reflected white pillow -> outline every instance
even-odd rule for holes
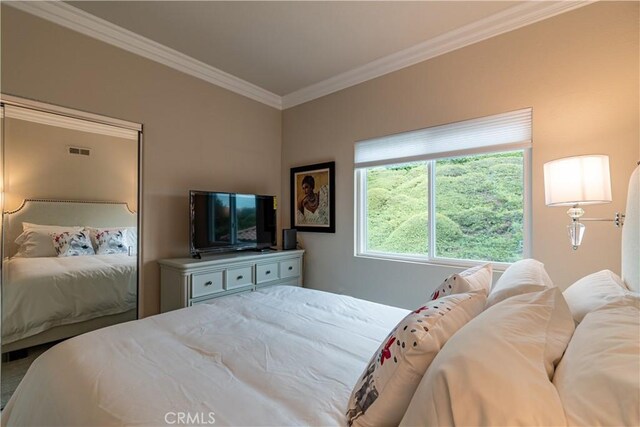
[[[546,290],[519,295],[507,299],[487,309],[453,335],[435,358],[419,385],[400,425],[407,426],[468,426],[565,425],[565,417],[560,398],[551,381],[555,364],[559,361],[574,331],[574,322],[560,291],[556,287]]]
[[[138,245],[138,231],[137,227],[125,227],[128,233],[128,245],[131,246],[131,255],[137,255],[138,251],[137,249]]]
[[[481,290],[469,293],[450,295],[431,302],[407,315],[391,332],[382,343],[370,361],[355,387],[350,398],[347,415],[349,425],[366,426],[396,425],[400,422],[419,383],[434,357],[450,337],[459,329],[483,310],[487,297]]]
[[[461,293],[471,292],[476,290],[481,291],[487,296],[491,287],[492,279],[492,264],[485,264],[470,268],[460,273],[453,274],[444,280],[442,284],[435,289],[430,296],[432,301],[446,295]]]
[[[622,280],[614,273],[609,270],[604,270],[591,274],[577,281],[566,289],[563,294],[572,313],[575,321],[578,323],[589,313],[605,305],[624,299],[626,295],[631,294]]]
[[[13,256],[26,258],[39,257],[55,257],[57,254],[52,241],[51,233],[74,232],[81,231],[83,227],[75,226],[63,226],[41,225],[23,222],[23,231],[14,242],[19,246],[17,253]]]
[[[516,262],[509,266],[493,286],[489,294],[487,303],[487,307],[491,306],[510,297],[531,292],[537,292],[546,289],[551,288],[555,286],[544,268],[544,264],[534,259],[525,259]]]
[[[44,230],[52,232],[61,231],[59,232],[68,231],[77,231],[82,229],[82,226],[72,226],[50,225],[46,225],[24,222],[22,223],[23,231],[31,230],[35,229],[40,230]]]
[[[619,301],[615,304],[588,313],[577,327],[564,356],[559,364],[553,379],[563,405],[569,425],[632,426],[640,426],[640,310],[629,301],[628,305]]]

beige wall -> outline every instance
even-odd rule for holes
[[[127,202],[130,209],[137,210],[137,192],[138,145],[137,141],[105,135],[68,129],[11,118],[4,118],[4,186],[5,210],[10,211],[18,208],[25,198],[60,199],[65,200],[122,201]],[[91,156],[73,155],[68,154],[68,146],[87,148],[91,149]]]
[[[6,93],[144,124],[143,182],[144,188],[143,268],[144,278],[140,293],[143,315],[155,314],[159,308],[159,270],[156,259],[183,256],[188,253],[188,189],[203,189],[280,195],[281,129],[281,112],[156,63],[2,5],[2,49],[1,91]]]
[[[565,233],[567,218],[562,208],[545,208],[541,171],[543,162],[563,156],[598,152],[611,155],[613,204],[588,208],[588,216],[611,215],[625,206],[626,181],[640,155],[638,91],[638,3],[598,3],[433,59],[288,110],[284,113],[142,58],[5,6],[2,10],[2,92],[13,94],[144,124],[144,284],[140,287],[144,315],[156,313],[159,299],[157,258],[183,256],[187,251],[187,190],[193,188],[282,195],[279,205],[284,227],[289,225],[289,167],[335,160],[337,179],[337,234],[300,234],[307,251],[305,276],[306,286],[345,293],[410,308],[455,268],[362,259],[353,257],[353,142],[361,139],[527,107],[534,108],[533,195],[533,255],[544,262],[553,278],[563,287],[584,274],[604,268],[620,271],[620,232],[607,223],[589,223],[584,243],[578,252],[571,252]]]
[[[563,288],[582,276],[605,268],[620,272],[620,231],[608,223],[588,223],[583,245],[576,253],[570,249],[565,228],[568,218],[563,208],[549,208],[544,205],[542,164],[558,157],[592,153],[608,154],[611,160],[613,203],[586,208],[588,216],[612,216],[616,210],[624,211],[628,178],[640,157],[639,112],[639,4],[635,2],[613,3],[603,1],[482,42],[287,110],[283,113],[282,212],[289,213],[289,167],[336,160],[336,234],[299,234],[307,251],[305,278],[306,286],[408,307],[423,299],[454,268],[354,258],[354,208],[353,143],[357,140],[528,107],[533,107],[533,256],[543,262],[554,281]],[[288,214],[282,224],[288,226]]]

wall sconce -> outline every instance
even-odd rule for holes
[[[586,227],[579,221],[613,221],[617,227],[623,226],[624,214],[616,213],[614,218],[583,218],[584,212],[580,205],[611,203],[611,188],[609,162],[609,157],[605,155],[584,155],[553,160],[544,164],[545,200],[547,206],[571,206],[567,212],[573,222],[567,226],[568,232],[573,249],[577,250],[581,243]]]

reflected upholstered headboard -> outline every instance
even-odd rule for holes
[[[25,222],[46,225],[74,226],[109,227],[137,227],[137,213],[130,211],[126,202],[86,201],[51,200],[39,199],[26,199],[20,208],[13,211],[5,212],[4,219],[4,242],[5,256],[13,256],[17,251],[18,247],[14,242],[19,235],[23,232],[22,223]]]
[[[622,278],[630,289],[635,292],[640,292],[640,166],[637,166],[631,176],[629,185],[625,220],[622,235]]]

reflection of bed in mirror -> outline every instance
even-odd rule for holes
[[[14,211],[5,213],[5,256],[3,271],[2,353],[70,337],[95,329],[137,318],[137,214],[130,211],[125,202],[106,202],[51,200],[25,200],[22,206]],[[128,247],[122,253],[75,256],[56,256],[55,252],[44,256],[36,251],[25,257],[15,240],[23,234],[23,223],[63,227],[76,227],[86,231],[90,229],[126,229]]]

